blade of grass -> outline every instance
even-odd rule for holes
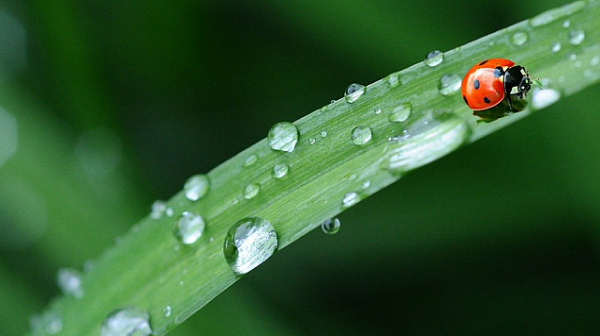
[[[363,199],[397,180],[406,173],[441,157],[466,144],[470,143],[560,99],[573,94],[600,80],[600,3],[596,1],[579,1],[512,26],[446,53],[442,63],[434,67],[420,63],[369,85],[365,94],[351,104],[341,99],[295,122],[300,134],[299,143],[291,154],[270,150],[266,140],[261,141],[209,172],[211,191],[197,202],[188,201],[181,192],[167,202],[176,215],[155,220],[145,218],[115,246],[109,249],[83,278],[84,297],[79,300],[63,296],[53,302],[50,309],[59,312],[63,321],[62,333],[68,335],[97,335],[103,319],[114,309],[133,306],[149,311],[154,334],[161,335],[182,322],[237,280],[225,262],[222,250],[224,236],[230,226],[242,217],[259,216],[270,221],[276,229],[281,249],[346,208],[342,201],[348,195],[355,195],[354,200]],[[492,57],[509,58],[528,68],[532,76],[541,78],[546,88],[532,91],[530,109],[489,124],[477,124],[455,86],[467,69],[477,62]],[[183,211],[197,212],[205,218],[207,226],[202,238],[191,246],[181,246],[173,234],[175,222]],[[360,147],[351,141],[351,133],[356,126],[368,126],[372,131],[372,139]],[[403,103],[411,103],[411,115],[405,122],[394,123],[388,121],[389,114]],[[261,189],[257,196],[249,200],[242,198],[242,190],[248,183],[260,183]],[[273,165],[286,162],[291,169],[285,177],[277,180],[270,175]],[[449,83],[446,94],[439,94],[442,77]],[[251,165],[243,165],[252,154],[259,159]],[[167,316],[162,311],[168,304],[173,312]],[[561,50],[551,51],[558,42]]]

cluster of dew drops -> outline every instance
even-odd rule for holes
[[[277,234],[272,224],[267,220],[259,217],[245,217],[230,227],[224,240],[223,251],[225,259],[236,276],[244,275],[261,264],[273,255],[278,246]],[[135,307],[125,307],[113,311],[103,320],[100,336],[131,335],[152,335],[148,312]],[[196,243],[202,236],[207,224],[200,214],[184,210],[176,220],[174,235],[182,244],[189,245]],[[299,133],[296,126],[289,122],[281,122],[272,126],[268,133],[268,144],[271,150],[290,153],[295,150],[299,140]],[[51,335],[59,333],[62,328],[62,319],[58,312],[50,310],[43,314],[32,316],[31,321],[33,335]],[[63,268],[58,271],[57,282],[63,293],[77,299],[84,297],[81,272],[70,268]],[[184,185],[184,195],[190,201],[195,202],[206,196],[210,192],[211,183],[208,175],[198,174],[188,179]],[[533,108],[538,109],[548,106],[560,99],[560,92],[550,88],[539,89],[535,88],[531,101]],[[460,88],[462,77],[456,74],[446,74],[441,76],[438,88],[439,95],[447,96],[457,92]],[[349,139],[355,146],[363,146],[369,143],[373,137],[371,127],[364,125],[359,125],[350,130]],[[404,102],[389,111],[388,121],[392,123],[403,123],[410,117],[412,109],[411,102]],[[175,212],[166,202],[158,200],[153,203],[149,217],[154,220],[175,217]],[[347,104],[352,104],[360,100],[368,89],[364,86],[356,83],[348,86],[344,94],[344,99]],[[572,29],[570,20],[565,20],[561,25],[568,30],[567,42],[575,46],[581,44],[585,38],[585,31],[577,29]],[[246,185],[241,192],[241,197],[247,200],[257,197],[262,189],[260,183],[253,182]],[[436,67],[444,61],[444,53],[436,50],[426,55],[424,63],[427,67]],[[271,176],[275,179],[282,179],[290,173],[290,166],[286,163],[281,162],[274,165],[271,170]],[[321,226],[322,231],[328,234],[335,234],[341,229],[340,219],[332,218],[323,222]],[[347,208],[359,202],[361,197],[358,191],[351,191],[344,194],[341,199],[341,207]],[[530,40],[526,31],[516,31],[509,39],[514,46],[523,46]],[[543,25],[553,21],[541,15],[530,22],[532,26]],[[393,88],[400,84],[399,74],[393,74],[388,77],[388,85]],[[259,160],[257,155],[249,155],[243,163],[243,167],[250,167]],[[559,53],[563,48],[561,42],[556,40],[549,48],[552,53]],[[577,55],[571,53],[566,56],[573,62],[573,67],[581,67],[581,62],[577,61]],[[174,311],[168,304],[163,310],[164,317],[170,317]],[[592,67],[600,65],[600,56],[595,56],[589,61]],[[371,182],[367,179],[362,185],[362,189],[370,188]],[[307,142],[311,145],[316,143],[318,137],[310,137]],[[322,139],[328,136],[327,131],[318,133]],[[381,108],[375,108],[373,112],[377,114],[383,113]],[[398,137],[391,137],[388,141],[397,141]],[[232,204],[237,204],[240,200],[236,198]],[[85,264],[86,270],[93,266]],[[565,81],[560,76],[558,82]]]

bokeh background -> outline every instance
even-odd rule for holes
[[[446,51],[567,2],[563,1],[378,1],[372,0],[156,1],[35,1],[1,0],[0,5],[0,335],[20,335],[28,330],[28,319],[59,293],[55,280],[58,267],[81,269],[148,212],[152,200],[172,197],[191,174],[207,171],[264,137],[272,124],[281,120],[293,121],[341,96],[346,86],[354,82],[368,84],[422,60],[433,49]],[[171,334],[175,335],[361,335],[384,334],[423,335],[455,334],[504,335],[597,335],[600,328],[600,136],[600,87],[596,85],[423,168],[341,214],[342,230],[332,237],[315,230],[242,279]]]

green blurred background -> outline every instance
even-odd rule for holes
[[[28,330],[28,319],[59,293],[54,280],[58,267],[83,268],[147,212],[153,200],[172,197],[191,174],[208,171],[265,136],[272,123],[284,120],[293,121],[339,97],[351,82],[368,84],[422,60],[433,49],[446,51],[566,2],[562,1],[380,1],[367,0],[239,1],[42,1],[1,0],[0,5],[0,335],[20,335]],[[342,230],[332,237],[317,230],[281,252],[225,292],[171,334],[175,335],[355,335],[378,334],[430,335],[449,334],[508,335],[597,335],[600,328],[600,140],[598,136],[600,89],[597,85],[419,170],[340,215]]]

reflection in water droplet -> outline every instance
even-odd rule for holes
[[[371,129],[367,126],[359,126],[355,128],[354,128],[351,134],[351,139],[355,145],[364,145],[368,143],[371,139],[372,137],[372,133]]]
[[[358,193],[354,192],[347,192],[342,200],[342,206],[345,208],[349,207],[359,202],[360,200]]]
[[[198,174],[191,177],[187,180],[184,186],[184,190],[186,198],[191,201],[196,201],[204,196],[208,193],[210,186],[210,181],[207,175],[202,174]]]
[[[55,311],[47,311],[40,315],[36,315],[32,316],[30,320],[30,324],[33,335],[53,335],[58,333],[62,330],[63,324],[61,315]]]
[[[270,147],[274,150],[289,152],[293,151],[297,143],[298,139],[298,131],[295,125],[291,123],[287,122],[280,122],[271,127],[268,134],[268,142]]]
[[[244,162],[243,166],[246,167],[250,166],[257,162],[258,158],[258,156],[256,155],[250,155]]]
[[[522,32],[517,32],[513,34],[511,38],[511,42],[516,46],[521,46],[525,44],[528,40],[528,36],[526,32],[524,32],[520,31]]]
[[[341,225],[340,221],[337,217],[333,219],[329,219],[323,222],[321,226],[321,228],[324,233],[332,235],[337,233],[340,229]]]
[[[83,298],[84,294],[82,287],[81,273],[76,270],[68,268],[62,268],[58,270],[57,277],[57,283],[62,292],[66,295],[70,295],[78,299]]]
[[[165,202],[160,200],[156,200],[158,201],[153,202],[151,209],[150,218],[154,220],[156,220],[161,219],[164,213],[166,212],[167,206]]]
[[[272,173],[272,176],[275,178],[281,178],[285,176],[288,172],[289,171],[289,167],[288,165],[284,163],[282,163],[274,165]]]
[[[224,242],[224,255],[227,262],[234,273],[239,276],[247,273],[261,264],[273,255],[278,245],[278,240],[277,235],[272,225],[267,220],[257,217],[246,217],[237,222],[229,229]]]
[[[259,193],[260,189],[260,184],[256,183],[250,183],[245,187],[243,191],[243,195],[245,199],[251,199],[255,197]]]
[[[585,32],[582,30],[571,30],[569,33],[569,42],[573,45],[578,45],[582,43],[585,37]]]
[[[163,313],[165,317],[170,317],[172,314],[172,307],[168,305],[163,308]]]
[[[446,74],[441,77],[439,87],[439,93],[445,96],[447,96],[456,92],[461,88],[461,83],[462,79],[455,74]]]
[[[560,51],[562,46],[560,42],[556,42],[552,44],[551,51],[555,53],[559,51]]]
[[[192,244],[198,240],[201,236],[205,228],[205,224],[204,219],[200,215],[189,212],[185,211],[187,212],[183,212],[180,218],[177,223],[176,235],[181,242],[185,244]]]
[[[429,53],[428,53],[424,62],[427,66],[432,67],[434,67],[442,63],[444,58],[444,54],[440,51],[439,50],[435,50]]]
[[[389,122],[402,122],[406,121],[409,117],[411,113],[412,106],[411,103],[407,102],[396,107],[388,117]]]
[[[532,91],[531,100],[531,106],[535,109],[541,109],[546,107],[558,101],[561,97],[560,92],[553,89],[540,89],[536,88]]]
[[[344,95],[346,102],[351,103],[352,103],[359,99],[366,91],[366,87],[360,84],[358,84],[354,83],[354,84],[349,85],[346,90]]]
[[[147,311],[132,307],[121,309],[112,312],[104,321],[100,332],[100,336],[122,336],[126,335],[147,336],[151,334],[152,332],[149,322],[149,315]]]

